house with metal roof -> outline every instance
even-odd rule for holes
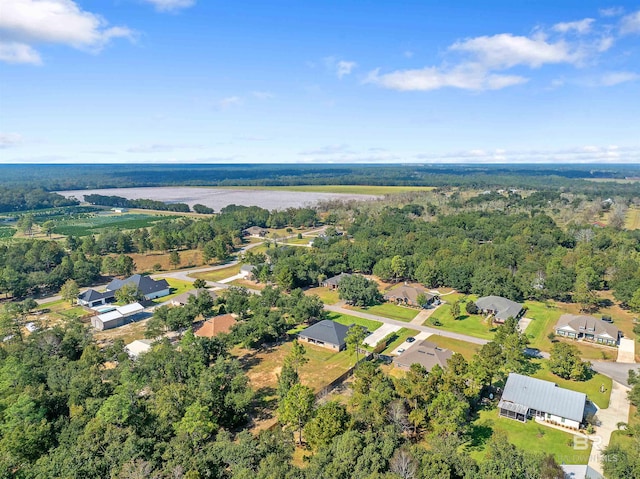
[[[400,369],[405,370],[409,370],[412,364],[416,363],[422,365],[429,373],[435,365],[441,366],[442,370],[446,368],[448,360],[455,354],[449,350],[441,348],[430,342],[425,340],[413,345],[392,360],[394,365]]]
[[[337,289],[341,280],[347,277],[351,276],[351,274],[342,272],[338,275],[325,279],[322,283],[321,281],[321,286],[326,287],[330,289]]]
[[[618,346],[621,334],[620,330],[612,324],[595,317],[587,315],[562,314],[555,326],[554,330],[557,335],[577,340],[585,340],[611,346]]]
[[[166,296],[170,294],[170,287],[165,279],[155,280],[148,276],[144,276],[139,274],[136,274],[123,280],[115,279],[108,284],[106,290],[115,292],[127,284],[134,284],[144,297],[146,300],[150,300],[161,297]]]
[[[383,297],[386,301],[394,302],[400,304],[422,307],[426,307],[433,303],[437,298],[437,296],[429,292],[427,289],[420,285],[403,283],[396,286],[386,291]],[[422,294],[425,299],[425,304],[418,304],[418,298]]]
[[[542,422],[547,422],[574,429],[578,429],[583,421],[585,414],[586,398],[585,394],[558,387],[555,383],[510,372],[503,393],[498,405],[499,416],[526,422],[530,417]]]
[[[495,323],[503,323],[510,317],[517,319],[524,313],[523,305],[503,297],[497,296],[486,296],[478,299],[475,303],[479,310],[484,314],[493,315]]]
[[[337,351],[345,350],[346,344],[345,339],[349,330],[352,325],[348,326],[329,320],[323,320],[313,325],[298,333],[299,340],[310,344],[314,344],[319,346]]]

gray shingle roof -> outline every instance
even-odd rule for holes
[[[415,363],[423,365],[428,372],[437,364],[444,369],[447,365],[447,361],[453,356],[453,352],[449,350],[440,348],[434,344],[425,340],[418,344],[412,346],[395,358],[394,362],[399,366],[409,367]]]
[[[334,286],[338,286],[341,280],[345,277],[351,276],[351,274],[342,272],[338,275],[332,277],[325,280],[324,283],[328,285]]]
[[[330,320],[323,320],[313,325],[298,333],[300,337],[309,338],[314,340],[336,345],[341,347],[345,344],[345,340],[350,326],[346,326]]]
[[[143,276],[139,274],[136,274],[124,280],[114,279],[107,285],[107,289],[111,291],[117,291],[125,285],[128,284],[135,284],[138,289],[144,295],[170,288],[169,285],[165,279],[157,280],[157,281],[147,276]]]
[[[581,422],[583,418],[586,400],[585,394],[558,387],[555,383],[510,372],[502,395],[501,402],[510,402],[543,412],[576,421]]]
[[[572,330],[577,333],[590,334],[602,337],[608,337],[617,340],[621,331],[612,324],[603,321],[592,316],[584,315],[563,314],[559,319],[554,329]]]
[[[486,310],[495,311],[495,316],[496,318],[504,321],[510,317],[516,318],[522,312],[522,305],[509,299],[498,296],[487,296],[477,299],[476,304],[480,310],[488,311]]]
[[[114,291],[99,292],[92,289],[88,289],[83,293],[78,296],[78,299],[88,302],[91,302],[103,299],[109,299],[114,298]]]

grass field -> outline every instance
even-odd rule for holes
[[[156,271],[155,266],[160,265],[159,271],[163,271],[174,270],[174,266],[170,264],[170,253],[150,252],[145,254],[135,253],[128,253],[128,256],[131,256],[136,266],[136,272],[141,273],[151,273]],[[191,250],[185,250],[179,251],[180,263],[178,266],[179,268],[199,266],[202,265],[202,252],[196,249]]]
[[[314,294],[320,297],[324,304],[334,304],[340,302],[338,290],[332,290],[328,288],[324,287],[316,287],[305,290],[305,294],[312,295]]]
[[[171,293],[167,296],[155,299],[153,302],[160,304],[170,300],[175,297],[189,290],[193,289],[193,284],[190,282],[172,278],[166,278],[166,280],[169,284]]]
[[[625,227],[630,230],[640,229],[640,207],[632,207],[628,209],[625,223]]]
[[[522,449],[532,452],[548,454],[552,453],[559,464],[587,464],[589,459],[590,451],[573,450],[573,435],[569,433],[547,427],[530,420],[524,423],[510,419],[499,417],[496,408],[481,410],[472,425],[472,440],[465,446],[472,457],[480,462],[485,462],[487,451],[487,443],[492,435],[497,432],[503,432],[511,443]]]
[[[476,344],[436,335],[432,335],[427,338],[427,341],[431,342],[442,348],[450,350],[460,354],[468,361],[472,359],[473,355],[477,353],[480,350],[481,346]]]
[[[9,227],[2,226],[1,228],[0,226],[0,239],[4,239],[13,237],[16,233],[16,229]]]
[[[379,328],[383,323],[358,317],[332,312],[328,314],[328,319],[332,320],[341,324],[348,325],[356,324],[364,327],[371,332]]]
[[[419,331],[411,329],[406,328],[402,328],[395,333],[394,332],[395,337],[380,354],[389,354],[405,341],[408,337],[412,337],[418,335]]]
[[[495,326],[490,325],[482,315],[468,315],[465,311],[465,304],[460,302],[461,315],[458,319],[454,320],[451,315],[451,305],[454,301],[463,299],[465,295],[457,294],[452,294],[442,298],[447,302],[439,307],[423,325],[460,333],[484,339],[493,339],[495,330]],[[466,301],[472,301],[478,298],[474,296],[468,296]],[[438,326],[433,326],[436,320],[442,323]]]
[[[383,303],[383,304],[371,306],[366,308],[351,307],[347,306],[347,309],[352,309],[359,312],[371,314],[400,321],[409,322],[415,318],[418,314],[419,310],[406,307],[402,307],[391,303]]]
[[[240,270],[241,264],[237,264],[227,267],[212,271],[191,274],[190,277],[204,279],[208,281],[217,282],[221,280],[238,274]]]
[[[301,186],[255,187],[248,186],[236,187],[228,187],[234,189],[246,189],[269,190],[292,191],[303,192],[326,193],[361,194],[368,195],[383,195],[416,191],[429,191],[434,189],[434,187],[422,186],[380,186],[358,185],[299,185]]]
[[[118,214],[116,215],[96,215],[75,219],[64,220],[57,222],[53,232],[57,234],[80,236],[87,236],[93,234],[99,234],[101,229],[110,228],[115,228],[125,230],[148,227],[159,221],[167,219],[162,216],[143,214]]]
[[[553,382],[561,387],[579,392],[585,393],[591,401],[595,403],[600,408],[606,408],[608,407],[612,384],[612,380],[605,376],[596,373],[589,381],[575,381],[563,379],[553,374],[548,368],[548,361],[544,360],[533,360],[533,362],[539,364],[541,368],[532,376],[537,378]],[[600,391],[601,386],[604,386],[604,391],[602,394]]]

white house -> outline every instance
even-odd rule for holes
[[[498,407],[500,416],[525,422],[530,418],[535,418],[540,421],[547,422],[574,429],[579,429],[585,415],[586,398],[585,394],[558,387],[555,383],[510,372]]]

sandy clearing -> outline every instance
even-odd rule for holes
[[[374,195],[331,193],[283,191],[269,190],[251,190],[201,187],[139,187],[137,188],[126,188],[75,190],[58,191],[58,193],[66,197],[75,197],[83,201],[85,195],[94,194],[123,197],[129,199],[149,199],[161,201],[168,203],[185,203],[192,207],[195,204],[202,204],[218,211],[224,207],[232,204],[248,206],[259,206],[270,210],[294,207],[312,206],[320,201],[333,200],[360,200],[364,201],[382,198]]]

